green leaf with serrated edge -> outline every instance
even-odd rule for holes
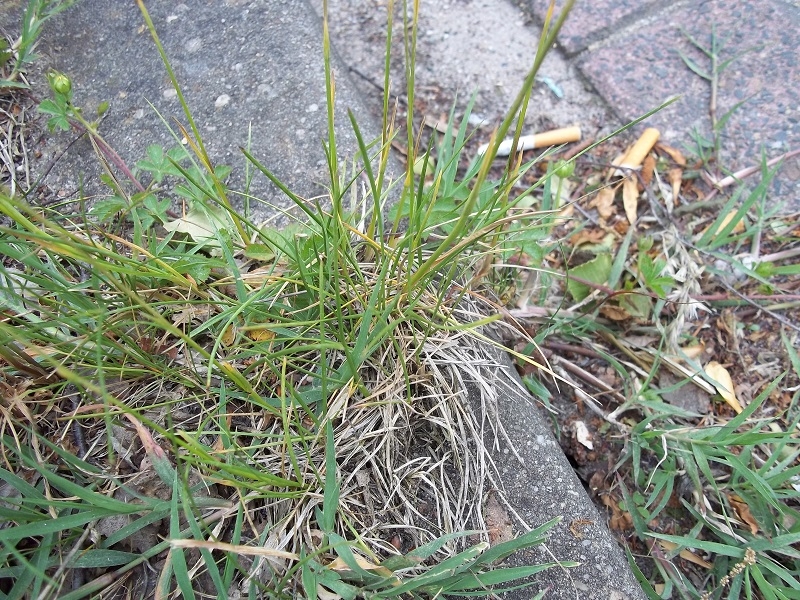
[[[112,196],[114,197],[96,201],[89,210],[90,215],[97,218],[101,222],[105,222],[107,221],[117,214],[128,209],[128,201],[118,196]]]

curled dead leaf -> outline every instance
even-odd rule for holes
[[[713,384],[720,396],[738,413],[742,412],[743,408],[736,397],[734,390],[734,385],[730,374],[725,367],[716,361],[711,361],[703,368],[706,374],[713,382]]]
[[[685,560],[686,560],[704,568],[709,569],[713,567],[713,565],[698,556],[688,549],[684,549],[679,552],[679,556]],[[672,551],[678,547],[675,543],[664,540],[659,540],[658,543],[665,551]]]
[[[595,207],[597,210],[600,217],[606,220],[610,219],[616,211],[614,206],[615,188],[613,187],[603,187],[598,192],[594,199],[589,203],[589,207]]]
[[[656,149],[665,153],[678,165],[682,167],[685,167],[687,163],[685,158],[681,151],[669,145],[662,142],[656,144]]]
[[[652,179],[656,163],[656,158],[651,154],[644,159],[642,166],[641,175],[642,181],[645,186],[649,185]]]
[[[680,167],[676,167],[669,170],[668,174],[668,178],[672,188],[672,192],[673,200],[676,201],[679,197],[681,187],[682,183],[683,169]]]
[[[231,322],[226,328],[222,334],[221,341],[224,346],[229,347],[235,342],[236,338],[237,330],[236,326]]]
[[[576,439],[580,444],[587,448],[591,450],[594,448],[591,436],[586,425],[583,421],[575,421],[574,425],[573,425],[575,433]]]
[[[600,307],[600,314],[604,317],[610,320],[619,322],[631,319],[631,315],[623,308],[615,305],[605,304]]]
[[[489,541],[492,546],[501,543],[507,542],[513,539],[513,525],[506,509],[497,498],[495,493],[489,493],[484,509],[484,520],[488,529]]]
[[[758,524],[752,514],[748,504],[738,495],[732,494],[728,496],[729,503],[734,510],[741,521],[747,524],[752,534],[756,535],[759,530]]]
[[[623,181],[623,204],[628,221],[631,225],[635,225],[637,217],[639,190],[638,192],[638,184],[635,177],[629,177]]]

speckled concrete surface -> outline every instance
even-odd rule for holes
[[[234,167],[230,188],[244,189],[245,159],[239,148],[249,146],[253,155],[301,197],[311,198],[323,194],[328,176],[322,142],[327,132],[321,24],[305,0],[271,0],[182,3],[165,0],[149,0],[146,4],[213,161]],[[48,25],[40,49],[48,65],[71,75],[76,103],[90,116],[101,101],[110,101],[110,109],[99,130],[130,167],[143,158],[149,144],[177,145],[156,111],[174,128],[176,120],[186,126],[187,122],[140,12],[134,2],[109,2],[105,0],[82,0]],[[352,86],[348,84],[346,71],[334,56],[334,69],[340,80],[336,89],[339,157],[352,157],[358,149],[345,111],[352,109],[369,141],[381,132]],[[73,194],[82,184],[89,193],[97,192],[98,163],[88,142],[82,141],[72,147],[44,182],[59,194]],[[256,219],[272,216],[292,203],[261,174],[255,175],[250,190],[265,203],[252,202]],[[44,149],[46,160],[55,155],[73,138],[73,133],[56,135]],[[234,202],[241,206],[242,199],[234,196]]]
[[[554,560],[578,562],[579,566],[568,569],[553,567],[537,575],[531,587],[506,593],[502,597],[506,600],[526,600],[543,591],[545,599],[553,600],[644,600],[645,595],[628,567],[623,551],[607,529],[605,517],[599,514],[553,435],[546,418],[525,391],[508,357],[498,355],[497,379],[492,383],[499,391],[500,399],[496,407],[498,420],[504,425],[507,438],[499,442],[493,455],[508,502],[518,517],[513,519],[516,531],[520,531],[520,520],[535,528],[559,515],[563,519],[552,529],[544,546],[538,546],[509,558],[506,565],[513,566],[548,563]],[[494,445],[494,435],[487,432],[485,444],[490,448]],[[480,407],[475,404],[473,410],[480,411]]]

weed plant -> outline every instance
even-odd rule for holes
[[[298,198],[247,150],[244,158],[294,200],[300,216],[293,226],[279,231],[262,228],[234,208],[225,180],[228,168],[212,164],[190,110],[142,1],[139,5],[184,110],[185,121],[173,134],[188,141],[188,150],[153,147],[135,169],[123,169],[127,182],[108,177],[109,197],[74,215],[41,209],[6,195],[0,196],[0,257],[1,458],[0,598],[109,597],[124,594],[269,598],[441,597],[505,589],[552,564],[502,569],[495,563],[516,550],[542,543],[553,521],[489,550],[480,509],[483,482],[494,478],[482,435],[488,426],[467,401],[467,385],[498,377],[499,370],[479,343],[489,322],[474,291],[487,259],[521,233],[518,222],[544,218],[520,207],[509,192],[526,168],[513,155],[497,181],[488,176],[498,146],[511,129],[518,138],[534,78],[572,4],[546,22],[530,73],[486,153],[464,172],[460,168],[469,114],[458,125],[454,113],[437,149],[438,160],[413,173],[419,152],[409,109],[407,172],[397,183],[390,183],[388,152],[394,137],[387,86],[381,139],[368,143],[351,117],[360,149],[352,171],[339,162],[334,130],[334,85],[326,20],[322,26],[329,128],[326,143],[330,196],[325,206]],[[75,105],[72,88],[56,73],[49,78],[54,98],[41,105],[53,127],[78,127],[88,133],[102,162],[121,168],[113,152]],[[403,6],[409,106],[413,107],[417,4]],[[169,189],[186,201],[184,217],[169,212]],[[492,386],[478,385],[484,406],[496,401]]]
[[[599,467],[610,472],[597,487],[598,497],[609,510],[613,527],[630,533],[629,561],[649,598],[800,598],[799,523],[800,477],[798,433],[800,367],[796,285],[798,248],[781,249],[798,239],[786,234],[798,224],[771,195],[770,186],[780,166],[762,159],[760,182],[749,190],[744,185],[717,199],[718,211],[708,202],[687,203],[671,212],[676,199],[661,177],[677,164],[664,159],[665,151],[655,164],[651,185],[643,182],[633,201],[648,198],[648,220],[625,224],[625,232],[608,244],[597,244],[587,253],[594,256],[568,269],[543,263],[552,276],[566,278],[562,307],[551,301],[546,324],[535,340],[545,346],[548,337],[563,340],[556,349],[585,352],[589,363],[606,365],[621,385],[607,386],[564,356],[553,356],[553,369],[579,390],[585,405],[603,421],[596,438],[613,436],[619,447],[615,464]],[[714,30],[707,45],[689,37],[708,59],[707,67],[684,56],[685,65],[712,86],[710,111],[713,139],[697,144],[697,163],[717,170],[725,125],[741,103],[717,118],[717,79],[733,59],[720,58],[722,46]],[[724,329],[718,307],[752,307],[755,318],[742,323],[733,316],[730,334],[709,334]],[[707,413],[677,405],[675,395],[691,397],[694,388],[710,402]],[[773,339],[769,355],[781,358],[765,365],[758,342],[747,351],[745,339]],[[525,381],[535,393],[548,397],[547,375]],[[728,363],[727,383],[711,365],[710,358]],[[560,255],[573,256],[579,249],[565,241]],[[704,355],[703,345],[718,345],[713,356]],[[721,289],[724,299],[717,304],[711,291]],[[592,387],[600,393],[596,399],[584,392]],[[582,385],[565,371],[583,375]],[[630,547],[642,550],[635,562]],[[617,405],[607,411],[609,394]],[[768,241],[774,251],[764,253]]]

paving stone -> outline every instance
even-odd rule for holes
[[[702,43],[708,44],[713,27],[722,43],[721,60],[736,57],[721,77],[717,102],[718,119],[738,103],[746,101],[731,117],[722,135],[723,166],[735,170],[759,163],[762,149],[769,158],[800,146],[800,92],[792,82],[800,81],[800,66],[797,61],[797,33],[800,29],[800,9],[796,4],[778,1],[715,0],[687,3],[665,10],[607,41],[600,47],[588,51],[579,61],[579,68],[622,120],[629,121],[654,108],[671,96],[682,95],[677,102],[648,120],[647,125],[658,127],[667,141],[687,145],[694,129],[710,137],[710,84],[689,70],[680,58],[681,51],[705,68],[708,60],[682,33],[682,29]],[[800,171],[796,158],[785,165],[772,187],[775,201],[788,201],[788,210],[800,210]]]
[[[597,0],[585,1],[577,0],[566,22],[562,28],[558,40],[559,44],[569,56],[584,50],[591,44],[603,39],[612,33],[648,15],[653,11],[676,3],[675,0],[643,0]],[[550,2],[543,0],[525,0],[529,10],[540,23],[544,21]],[[555,15],[559,14],[566,0],[557,0]]]

